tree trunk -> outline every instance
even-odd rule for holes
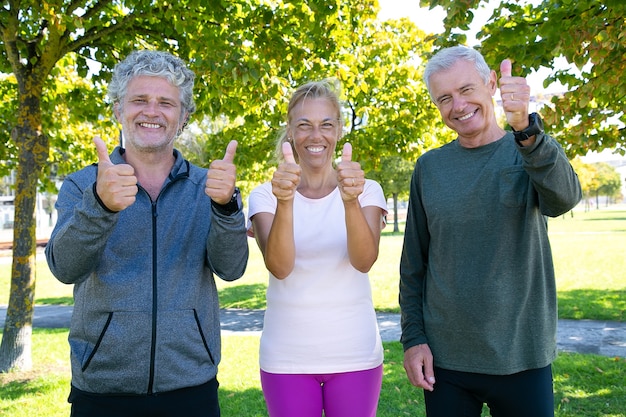
[[[18,327],[7,322],[5,326],[0,349],[0,372],[4,373],[16,370],[28,371],[32,369],[32,325]],[[9,317],[9,313],[7,310],[7,320]]]
[[[24,122],[12,131],[13,138],[19,149],[19,160],[16,179],[15,212],[11,285],[9,301],[0,351],[0,372],[7,372],[11,370],[29,370],[32,366],[31,348],[32,324],[35,288],[36,228],[35,210],[38,179],[48,156],[49,144],[47,137],[42,134],[41,124],[40,95],[31,94],[20,103],[19,118]]]
[[[394,193],[392,194],[394,205],[394,232],[399,232],[398,215],[398,193]]]

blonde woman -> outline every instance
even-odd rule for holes
[[[338,97],[329,81],[307,83],[297,89],[289,103],[286,129],[278,141],[277,154],[282,161],[270,182],[256,188],[249,197],[249,214],[253,232],[270,273],[264,326],[260,346],[261,381],[270,417],[320,417],[323,409],[325,417],[375,417],[382,380],[383,351],[372,301],[368,272],[377,259],[380,235],[386,213],[386,203],[380,184],[365,178],[359,163],[352,160],[351,144],[344,145],[340,160],[335,167],[336,149],[343,128]]]

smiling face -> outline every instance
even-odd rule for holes
[[[116,118],[121,122],[127,146],[141,152],[154,152],[170,150],[181,126],[181,115],[182,109],[179,88],[172,85],[164,78],[148,76],[137,76],[128,83],[127,90],[122,103],[118,103],[115,107]]]
[[[289,134],[299,158],[299,164],[304,167],[316,169],[327,167],[331,167],[334,159],[335,150],[341,131],[338,110],[329,99],[321,98],[305,98],[293,108],[290,115]]]
[[[494,140],[492,133],[498,128],[494,112],[493,97],[497,88],[496,74],[492,70],[487,85],[477,71],[473,62],[460,59],[449,69],[433,73],[430,77],[430,93],[446,125],[458,133],[460,142],[469,142],[475,145],[484,144]]]

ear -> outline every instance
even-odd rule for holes
[[[120,106],[119,102],[115,102],[113,106],[113,110],[114,114],[116,120],[121,123],[120,110],[119,108]]]
[[[495,95],[496,92],[498,88],[498,81],[497,74],[495,70],[491,70],[489,78],[488,87],[492,96]]]

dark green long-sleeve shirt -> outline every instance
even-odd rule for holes
[[[558,216],[573,208],[581,199],[580,183],[560,145],[550,136],[539,135],[535,144],[527,148],[517,146],[510,132],[501,139],[479,148],[464,148],[454,141],[425,154],[417,161],[411,183],[409,207],[400,270],[400,295],[402,342],[405,350],[418,344],[427,343],[433,353],[435,365],[449,370],[503,375],[546,366],[555,358],[557,313],[554,269],[547,231],[547,216]]]

